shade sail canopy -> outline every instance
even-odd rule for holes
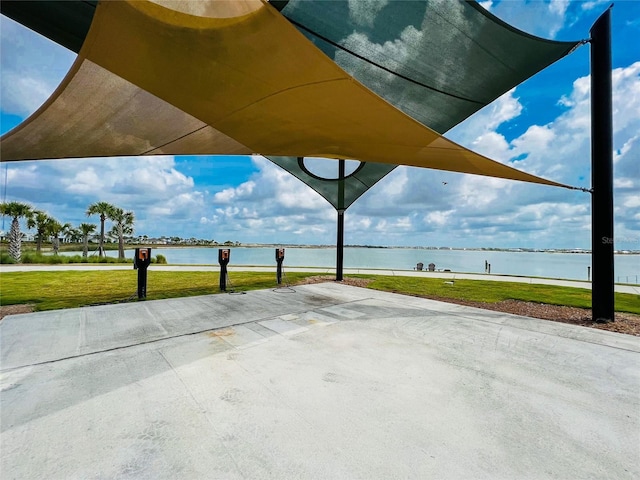
[[[407,56],[375,54],[375,21],[340,14],[347,2],[289,2],[280,12],[266,2],[255,0],[193,2],[177,1],[115,1],[98,3],[87,37],[70,72],[51,98],[27,121],[1,138],[2,160],[178,154],[263,154],[301,178],[299,156],[346,158],[372,162],[350,177],[354,199],[397,165],[407,165],[497,177],[558,186],[565,186],[521,171],[480,156],[448,140],[428,126],[444,131],[529,76],[568,52],[577,44],[543,41],[514,30],[466,2],[436,2],[432,12],[431,2],[390,2],[394,7],[415,10],[417,3],[425,6],[423,22],[415,14],[394,15],[384,35],[376,40],[393,43],[394,34],[401,39],[436,35],[437,43],[407,41]],[[353,25],[371,29],[368,44],[360,34],[358,42],[348,39]],[[309,177],[308,184],[320,181]]]
[[[575,49],[579,42],[557,42],[531,36],[506,24],[473,1],[452,1],[436,2],[424,0],[381,2],[376,5],[366,2],[305,0],[284,2],[282,13],[310,40],[341,67],[374,92],[416,120],[440,133],[444,133],[515,86]],[[344,205],[349,206],[367,190],[392,170],[388,165],[369,163],[344,181]],[[307,183],[337,208],[340,202],[338,181],[310,179],[295,158],[285,158],[270,159]]]

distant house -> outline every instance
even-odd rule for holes
[[[146,243],[153,245],[165,245],[168,243],[166,238],[149,238]]]

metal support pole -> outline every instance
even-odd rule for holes
[[[139,268],[137,273],[138,279],[137,293],[138,299],[142,300],[146,299],[147,283],[147,267],[145,266]]]
[[[226,291],[226,282],[228,274],[226,264],[224,264],[220,266],[219,287],[220,291]]]
[[[337,254],[336,277],[336,281],[343,281],[343,269],[344,247],[344,210],[338,210],[337,225]]]
[[[277,265],[276,277],[277,283],[279,286],[282,282],[282,267],[284,259],[284,248],[276,248],[275,251],[275,257]]]
[[[610,322],[614,320],[614,255],[613,214],[613,153],[612,130],[612,71],[611,48],[611,21],[609,8],[594,24],[591,30],[591,123],[592,161],[592,317],[595,322]]]
[[[147,287],[147,270],[151,261],[151,248],[135,248],[133,268],[137,270],[137,295],[139,300],[143,300],[146,299]]]
[[[338,203],[339,207],[337,210],[337,228],[336,263],[336,281],[342,281],[343,279],[344,238],[344,216],[345,210],[344,206],[345,190],[345,186],[344,182],[345,176],[345,160],[341,159],[339,161],[339,169],[338,176],[339,180],[338,185]]]
[[[218,256],[218,260],[220,267],[220,272],[219,285],[220,291],[226,291],[226,286],[228,274],[227,271],[227,266],[230,260],[230,249],[219,249]]]

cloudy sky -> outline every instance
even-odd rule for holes
[[[261,157],[162,157],[135,158],[136,178],[131,173],[131,158],[87,159],[3,163],[0,167],[1,200],[27,202],[61,220],[75,225],[88,220],[84,213],[90,203],[104,200],[136,213],[136,235],[193,237],[227,241],[306,244],[334,244],[336,211],[310,188]],[[399,167],[363,196],[346,213],[345,243],[409,246],[590,248],[590,195],[583,192],[425,169]],[[571,185],[590,188],[589,46],[585,46],[510,92],[446,134],[447,138],[504,163],[516,160],[516,167]],[[617,1],[612,12],[613,47],[615,218],[615,248],[640,250],[640,48],[640,1]],[[0,20],[1,36],[0,132],[6,133],[34,112],[52,93],[74,61],[76,55],[2,16]],[[504,0],[482,2],[483,6],[509,23],[534,35],[561,40],[586,39],[593,23],[609,4],[609,0],[578,2],[563,0],[539,1]]]

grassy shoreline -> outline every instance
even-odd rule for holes
[[[99,257],[96,255],[90,255],[84,258],[81,254],[73,255],[56,255],[39,253],[28,250],[22,254],[20,263],[16,263],[7,252],[0,252],[0,264],[5,265],[48,265],[71,264],[133,264],[133,258],[120,259],[114,256],[107,256]],[[159,254],[151,258],[151,263],[167,264],[166,258],[163,255]]]
[[[0,305],[32,304],[39,311],[132,301],[136,301],[137,275],[133,270],[112,270],[29,272],[0,272]],[[451,299],[495,303],[506,300],[516,300],[584,308],[591,308],[591,292],[585,289],[535,284],[504,282],[495,282],[488,280],[456,280],[454,287],[437,278],[388,276],[382,275],[347,275],[347,277],[371,280],[367,288],[409,295],[432,296]],[[218,272],[174,272],[149,270],[147,300],[215,294],[221,293],[218,286],[219,276]],[[231,288],[240,291],[277,288],[274,272],[235,272],[230,273]],[[640,315],[640,295],[616,293],[616,311]],[[318,276],[318,272],[287,272],[286,280],[294,285],[310,277]]]

